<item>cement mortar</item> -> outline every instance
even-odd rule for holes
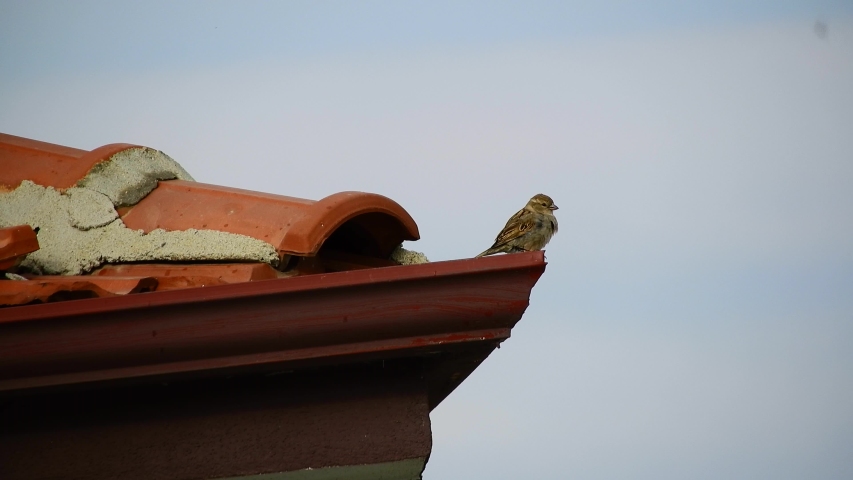
[[[80,230],[88,230],[95,228],[104,226],[114,221],[118,216],[113,204],[108,197],[101,193],[84,188],[69,188],[64,193],[66,198],[65,205],[71,225]]]
[[[167,155],[160,151],[145,147],[132,147],[117,153],[107,160],[96,164],[83,179],[77,182],[77,186],[98,192],[107,196],[116,207],[129,206],[137,203],[155,188],[160,180],[168,180],[177,179],[193,181],[193,178],[181,166]]]
[[[40,249],[28,255],[21,263],[21,268],[37,273],[73,275],[85,273],[105,263],[168,261],[258,261],[276,265],[279,258],[271,244],[243,235],[214,231],[187,230],[167,232],[159,229],[148,233],[128,229],[109,206],[110,202],[104,194],[84,188],[70,188],[63,194],[51,187],[44,187],[25,180],[13,191],[0,194],[0,227],[27,224],[40,229],[38,235]]]
[[[405,249],[401,243],[391,254],[390,259],[402,265],[410,265],[428,263],[430,263],[426,256],[422,253]]]

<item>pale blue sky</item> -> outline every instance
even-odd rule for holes
[[[345,1],[256,1],[252,2],[184,1],[117,2],[113,1],[3,1],[0,7],[0,57],[9,68],[4,75],[25,77],[90,70],[105,71],[142,65],[156,69],[225,65],[247,61],[298,58],[371,52],[418,52],[439,48],[576,40],[591,37],[623,36],[664,30],[738,25],[805,18],[822,19],[853,10],[853,5],[842,0],[806,1],[747,1],[729,0],[694,2],[676,1],[530,1],[460,2],[456,1],[406,2],[382,1],[349,2]]]
[[[425,479],[853,479],[853,91],[853,4],[849,2],[269,2],[0,2],[0,131],[85,149],[116,142],[137,143],[164,150],[201,181],[315,199],[342,190],[372,191],[392,197],[410,211],[421,228],[422,240],[409,246],[436,260],[468,257],[486,249],[508,216],[538,191],[551,195],[559,206],[560,232],[547,249],[548,269],[534,290],[528,311],[509,340],[433,413],[434,448]],[[813,31],[816,20],[827,24],[825,39]]]

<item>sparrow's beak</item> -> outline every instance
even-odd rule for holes
[[[555,211],[553,210],[557,210],[560,208],[554,204],[549,207],[548,206],[549,210]]]

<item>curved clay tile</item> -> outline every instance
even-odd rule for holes
[[[16,188],[24,180],[30,180],[37,184],[61,189],[72,187],[89,172],[94,165],[108,159],[115,154],[129,148],[136,148],[140,146],[122,143],[107,145],[88,151],[0,133],[0,185]]]
[[[399,204],[384,196],[360,192],[341,192],[316,201],[180,180],[164,181],[135,205],[117,209],[128,228],[149,232],[156,229],[179,231],[190,229],[215,230],[245,235],[272,244],[281,257],[292,255],[303,257],[317,256],[321,249],[368,257],[385,258],[404,240],[417,240],[419,236],[417,225],[411,217]],[[112,144],[86,151],[0,133],[0,185],[14,188],[24,180],[60,189],[74,186],[90,172],[93,166],[127,149],[144,147],[128,144]]]
[[[157,279],[145,277],[104,277],[82,276],[35,276],[23,281],[4,281],[0,287],[0,306],[26,305],[32,303],[47,303],[61,301],[113,296],[155,291],[158,285]]]
[[[9,269],[16,265],[17,261],[26,255],[39,249],[39,243],[35,232],[28,224],[4,228],[0,228],[0,270]]]
[[[153,277],[159,279],[171,277],[186,277],[190,278],[201,277],[215,278],[225,283],[238,283],[279,278],[276,269],[265,263],[220,263],[214,264],[138,263],[135,264],[106,265],[92,274],[97,276],[124,277]]]
[[[272,244],[281,255],[315,256],[323,246],[336,250],[368,256],[387,258],[396,246],[404,240],[417,240],[419,236],[417,225],[408,213],[396,202],[381,195],[359,192],[343,192],[334,194],[318,201],[179,180],[160,181],[158,187],[133,207],[121,210],[122,219],[128,228],[149,231],[159,228],[167,230],[210,229],[246,235]]]

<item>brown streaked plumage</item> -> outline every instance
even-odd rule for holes
[[[513,215],[499,234],[491,247],[477,256],[478,257],[500,253],[513,253],[527,251],[537,251],[543,249],[558,229],[557,220],[552,211],[559,209],[549,196],[542,194],[537,194],[529,200],[525,207]]]

